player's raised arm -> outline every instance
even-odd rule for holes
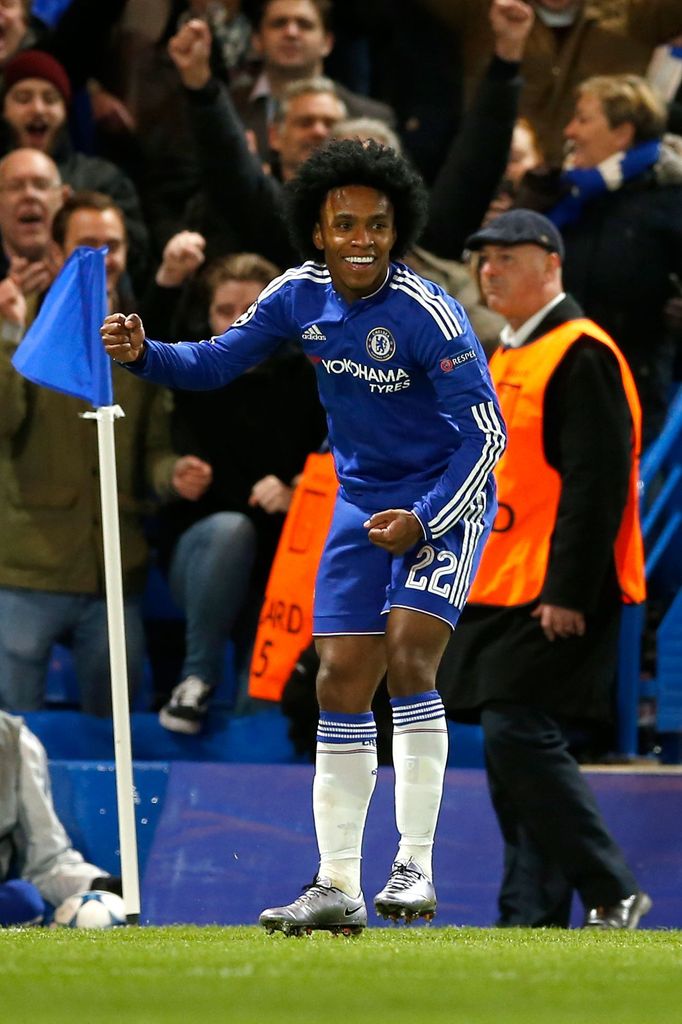
[[[121,313],[114,313],[106,317],[100,329],[105,349],[110,357],[121,363],[131,363],[137,361],[142,354],[144,348],[145,334],[141,318],[136,314],[125,315]]]

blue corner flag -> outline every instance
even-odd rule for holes
[[[107,313],[105,250],[82,246],[73,251],[47,293],[37,317],[26,333],[12,359],[15,369],[32,382],[89,401],[95,408],[114,405],[111,376],[111,362],[104,349],[98,329]]]

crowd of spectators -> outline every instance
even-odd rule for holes
[[[19,378],[9,361],[65,257],[76,244],[108,244],[109,308],[141,311],[149,334],[171,341],[223,332],[277,273],[298,261],[280,217],[281,190],[310,153],[332,136],[373,138],[404,151],[430,184],[431,208],[426,231],[406,261],[461,300],[484,344],[492,348],[504,322],[480,297],[475,263],[465,264],[464,239],[490,218],[515,205],[546,212],[564,235],[566,288],[621,346],[640,390],[647,443],[660,431],[680,360],[682,251],[682,35],[680,0],[390,0],[366,4],[325,0],[69,0],[0,0],[0,465],[0,705],[13,712],[41,707],[51,647],[58,639],[74,645],[83,709],[105,717],[110,711],[106,646],[91,639],[104,630],[94,427],[77,416],[80,400],[49,394]],[[186,657],[166,686],[161,722],[175,731],[198,732],[221,672],[221,647],[231,634],[246,651],[291,492],[308,452],[318,450],[326,433],[312,373],[299,351],[289,349],[210,397],[157,392],[115,368],[115,393],[127,416],[118,431],[119,463],[131,687],[138,684],[143,646],[140,600],[149,561],[148,538],[187,618]]]

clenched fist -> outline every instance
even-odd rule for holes
[[[144,328],[140,317],[136,314],[125,315],[121,313],[115,313],[106,317],[100,329],[102,340],[108,355],[118,362],[125,363],[135,362],[141,355],[143,351],[145,338]]]

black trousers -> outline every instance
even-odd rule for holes
[[[503,877],[500,890],[498,927],[569,926],[572,893],[577,890],[585,907],[609,906],[637,891],[639,886],[605,825],[593,795],[569,750],[560,725],[552,716],[538,709],[510,703],[495,702],[484,707],[481,717],[490,794],[505,844]]]

